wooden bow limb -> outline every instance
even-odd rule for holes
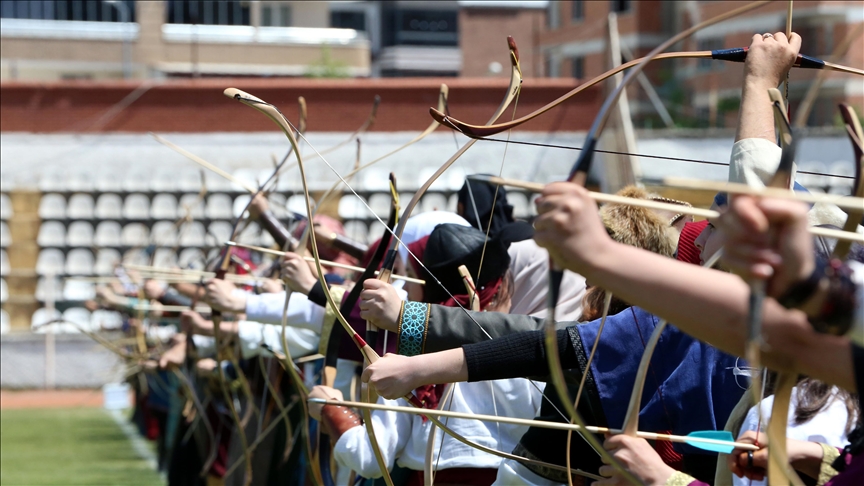
[[[788,412],[792,390],[798,380],[797,373],[778,373],[771,417],[767,429],[767,435],[771,444],[769,448],[768,478],[775,482],[784,477],[786,483],[791,483],[797,486],[803,486],[803,482],[789,463],[786,445],[786,432],[788,421]],[[779,166],[768,186],[781,189],[790,187],[793,181],[793,164],[797,140],[793,140],[793,136],[786,107],[786,101],[777,88],[771,88],[768,94],[774,105],[775,124],[778,128],[778,135],[783,152]],[[765,280],[753,280],[751,284],[751,291],[749,319],[750,336],[745,352],[749,365],[759,370],[761,363],[760,354],[763,341],[761,334],[762,303],[765,297]],[[752,387],[755,395],[759,395],[756,405],[761,412],[761,388],[759,378],[752,380]],[[792,0],[788,2],[787,26],[787,36],[791,34]],[[785,86],[788,94],[788,73]]]
[[[667,325],[667,321],[662,318],[654,329],[646,345],[637,371],[626,414],[622,428],[623,433],[632,436],[638,436],[638,426],[641,403],[644,386],[650,362],[660,338]],[[721,257],[722,252],[717,251],[703,266],[707,268],[712,268]]]
[[[270,118],[281,128],[291,143],[296,145],[296,140],[290,130],[290,125],[276,108],[260,99],[233,88],[229,88],[225,92],[226,96],[233,98],[259,110]],[[339,308],[329,291],[324,293],[331,308],[336,310],[336,316],[339,322],[354,341],[367,361],[371,364],[381,358],[353,329],[347,322],[341,312],[337,312]],[[528,460],[509,454],[503,453],[470,441],[447,427],[436,418],[430,417],[430,420],[444,431],[461,442],[489,453],[523,462]],[[326,282],[323,282],[323,271],[314,238],[314,232],[309,235],[312,240],[311,245],[320,283],[326,286]],[[312,210],[305,175],[305,170],[302,161],[299,163],[304,190],[306,194],[307,214],[312,215]],[[379,448],[373,448],[386,482],[390,479],[385,465]],[[409,395],[404,398],[416,407],[422,408],[422,405],[414,395]],[[551,464],[541,463],[542,465],[560,470],[565,468]]]
[[[351,401],[329,400],[313,398],[310,402],[320,404],[359,408],[367,408],[372,410],[389,411],[425,416],[431,420],[433,415],[458,419],[484,421],[526,426],[535,426],[555,430],[582,430],[595,434],[618,434],[624,432],[620,429],[594,426],[582,426],[557,422],[492,415],[475,414],[438,410],[418,409],[410,407],[373,404]],[[652,440],[661,440],[680,443],[693,442],[729,446],[749,451],[760,450],[755,444],[740,442],[731,442],[715,439],[637,431],[637,436]]]
[[[258,98],[234,88],[227,88],[224,93],[227,97],[232,98],[263,113],[280,127],[297,153],[297,141],[288,122],[276,107]],[[339,321],[360,348],[362,353],[370,363],[378,359],[378,355],[360,337],[347,322],[339,310],[338,306],[329,291],[324,291],[328,305],[334,310]],[[374,429],[366,428],[370,433],[370,438],[373,442],[373,450],[376,456],[376,460],[388,486],[393,486],[393,483],[379,447],[374,446],[378,444],[374,436]],[[324,273],[321,264],[316,241],[314,231],[308,231],[319,282],[325,290],[329,288],[324,278]],[[298,156],[298,164],[304,191],[307,214],[309,221],[313,220],[314,214],[311,205],[307,181],[302,156]],[[323,481],[320,477],[315,480]]]
[[[411,140],[403,145],[373,160],[358,166],[349,172],[335,183],[322,195],[322,199],[327,197],[358,172],[367,168],[385,159],[418,142],[433,132],[441,125],[434,120],[426,129]],[[438,106],[439,110],[443,110],[446,104],[449,89],[446,84],[441,84],[438,99]],[[323,150],[319,155],[324,155],[328,150]]]
[[[280,251],[262,247],[237,243],[229,240],[225,245],[238,247],[248,249],[277,256],[283,256],[290,252]],[[360,267],[321,259],[320,261],[322,265],[361,272],[365,270],[363,267]],[[399,275],[392,275],[393,279],[425,285],[425,280]],[[311,263],[315,263],[315,259],[311,257],[303,257],[303,259]]]
[[[630,70],[603,103],[591,126],[582,151],[571,169],[567,181],[584,186],[593,160],[593,153],[602,130],[605,126],[613,106],[631,81],[644,69],[647,64],[674,44],[685,39],[699,30],[765,5],[768,2],[754,2],[700,23],[676,35],[659,45]],[[550,259],[549,274],[548,308],[547,318],[544,327],[544,341],[549,367],[550,379],[566,411],[575,423],[582,426],[586,425],[581,415],[571,402],[565,381],[557,344],[557,331],[555,327],[555,311],[563,277],[563,270],[557,268]],[[613,466],[629,483],[640,484],[639,480],[607,451],[602,446],[595,436],[580,430],[580,434],[598,453],[604,462]]]
[[[440,109],[429,108],[432,118],[442,125],[455,130],[471,138],[485,138],[517,127],[557,107],[587,89],[641,63],[645,57],[632,60],[597,76],[535,111],[520,118],[509,122],[486,126],[474,125],[461,121],[446,114]],[[668,53],[661,53],[651,60],[696,58],[701,59],[710,58],[720,60],[743,62],[746,58],[748,48],[725,49],[716,51],[703,51]],[[800,54],[794,67],[821,69],[825,71],[832,71],[864,76],[864,70],[840,65],[832,62],[824,61]],[[758,8],[761,4],[750,7]]]

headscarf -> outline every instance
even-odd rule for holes
[[[511,260],[510,268],[514,278],[514,287],[511,297],[511,314],[527,315],[538,318],[545,318],[548,312],[547,303],[549,260],[549,253],[530,239],[511,244],[508,250]],[[560,321],[574,321],[580,316],[582,308],[582,302],[586,289],[585,279],[580,275],[570,272],[565,272],[560,288],[561,292],[556,307],[556,319]]]
[[[430,211],[413,216],[407,222],[401,238],[403,244],[397,246],[398,252],[400,257],[404,262],[408,262],[408,252],[405,246],[431,234],[435,227],[441,224],[453,224],[465,226],[471,225],[463,218],[455,213],[444,211]]]
[[[491,215],[491,229],[488,233],[495,233],[503,226],[514,221],[512,213],[514,208],[507,202],[507,193],[505,188],[488,182],[469,179],[467,179],[458,193],[458,200],[464,212],[463,216],[469,221],[471,225],[485,233],[490,225],[490,213]]]

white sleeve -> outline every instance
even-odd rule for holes
[[[211,356],[215,356],[216,352],[215,347],[215,338],[211,336],[193,335],[193,343],[195,344],[199,357]]]
[[[777,144],[761,138],[747,138],[734,143],[731,153],[729,171],[729,182],[743,183],[753,187],[764,187],[767,181],[771,179],[776,171],[780,161],[782,150]],[[796,169],[793,167],[793,181]]]
[[[355,471],[361,476],[367,478],[383,477],[379,467],[364,425],[355,427],[345,432],[338,441],[334,449],[334,456],[340,467],[345,467]],[[373,411],[372,420],[377,439],[385,462],[390,470],[392,469],[396,458],[402,452],[409,440],[412,432],[413,416],[408,414],[385,411]],[[409,406],[404,400],[385,400],[379,397],[378,404]]]
[[[263,342],[273,349],[283,351],[281,335],[281,326],[266,324],[247,320],[238,322],[238,335],[241,346],[242,358],[247,359],[261,354],[263,350],[260,344]],[[295,359],[316,352],[318,347],[318,334],[311,330],[286,326],[285,335],[291,357]]]
[[[856,308],[852,327],[848,335],[852,341],[860,346],[864,346],[864,264],[853,260],[847,262],[853,272],[852,277],[853,282],[857,285],[857,290]]]
[[[246,315],[250,320],[267,324],[281,324],[285,297],[285,292],[278,293],[248,294],[246,304]],[[317,333],[321,331],[325,312],[324,308],[309,301],[307,296],[298,292],[293,292],[290,297],[288,309],[288,326],[309,329]]]

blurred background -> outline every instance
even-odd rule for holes
[[[82,306],[94,296],[94,283],[66,278],[111,275],[117,262],[152,262],[158,266],[197,266],[221,244],[250,195],[241,187],[199,167],[153,140],[151,133],[159,134],[254,186],[264,180],[289,147],[285,138],[266,118],[221,95],[231,85],[275,104],[296,124],[300,95],[308,105],[308,177],[318,194],[355,165],[360,138],[360,161],[369,161],[405,144],[432,123],[427,108],[437,105],[440,84],[449,85],[449,113],[462,121],[482,125],[503,97],[511,71],[505,36],[516,39],[524,81],[519,99],[501,120],[527,114],[617,65],[642,56],[674,34],[738,5],[727,1],[427,1],[3,0],[0,4],[0,151],[2,158],[2,326],[0,383],[9,404],[10,390],[54,388],[92,390],[122,379],[123,370],[116,357],[79,332],[81,328],[102,332],[123,327],[123,316]],[[605,149],[639,155],[601,155],[592,180],[608,193],[634,181],[655,187],[669,175],[724,180],[738,112],[743,66],[703,58],[653,62],[628,90],[603,141]],[[614,78],[591,87],[564,104],[511,132],[477,144],[429,191],[419,210],[455,209],[455,195],[468,173],[484,172],[543,183],[564,178]],[[864,84],[859,77],[830,72],[816,98],[798,158],[800,170],[844,177],[801,174],[798,179],[812,191],[848,192],[854,171],[852,153],[835,106],[844,101],[862,112]],[[350,185],[383,217],[388,208],[387,174],[393,171],[406,198],[468,139],[442,128],[408,149],[357,175]],[[864,20],[864,4],[859,1],[796,1],[792,28],[803,37],[802,53],[856,68],[864,67],[864,39],[859,28],[848,52],[832,59],[832,54]],[[779,2],[699,32],[671,50],[698,51],[747,46],[753,33],[784,31],[786,2]],[[380,232],[373,215],[348,191],[324,210],[343,221],[349,236],[366,244]],[[286,172],[270,197],[273,208],[283,217],[304,209],[297,172]],[[818,72],[793,69],[789,89],[792,115]],[[514,189],[509,197],[518,217],[532,216],[531,196]],[[240,238],[247,243],[267,245],[273,242],[253,224]],[[382,100],[371,126],[358,135],[354,133],[369,120],[376,95]],[[673,195],[706,206],[706,194]],[[320,160],[309,146],[322,150],[338,146]],[[44,324],[59,318],[78,324]]]

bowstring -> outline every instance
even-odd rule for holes
[[[474,317],[457,301],[453,295],[429,269],[425,266],[420,258],[415,255],[395,232],[395,231],[387,226],[385,222],[381,219],[361,196],[356,191],[315,147],[306,139],[305,135],[300,134],[300,138],[306,141],[307,144],[342,182],[378,222],[383,225],[396,241],[401,245],[405,247],[406,251],[430,276],[445,292],[456,304],[463,312],[480,330],[485,335],[487,339],[493,339],[492,337]],[[559,415],[566,419],[566,415],[547,397],[543,394],[544,399],[548,402]],[[542,395],[542,389],[533,380],[529,381]],[[286,118],[288,125],[294,128],[293,124]]]
[[[671,161],[682,162],[688,162],[719,166],[724,166],[728,167],[730,163],[724,162],[708,161],[704,160],[665,156],[618,151],[594,149],[593,152],[615,155],[620,155]],[[577,147],[553,144],[548,144],[537,142],[517,141],[488,138],[478,138],[475,140],[521,145],[578,151],[582,151],[583,147]],[[812,171],[797,170],[796,173],[833,178],[848,179],[853,180],[854,176],[824,173]],[[449,125],[455,131],[459,131],[457,126]]]

